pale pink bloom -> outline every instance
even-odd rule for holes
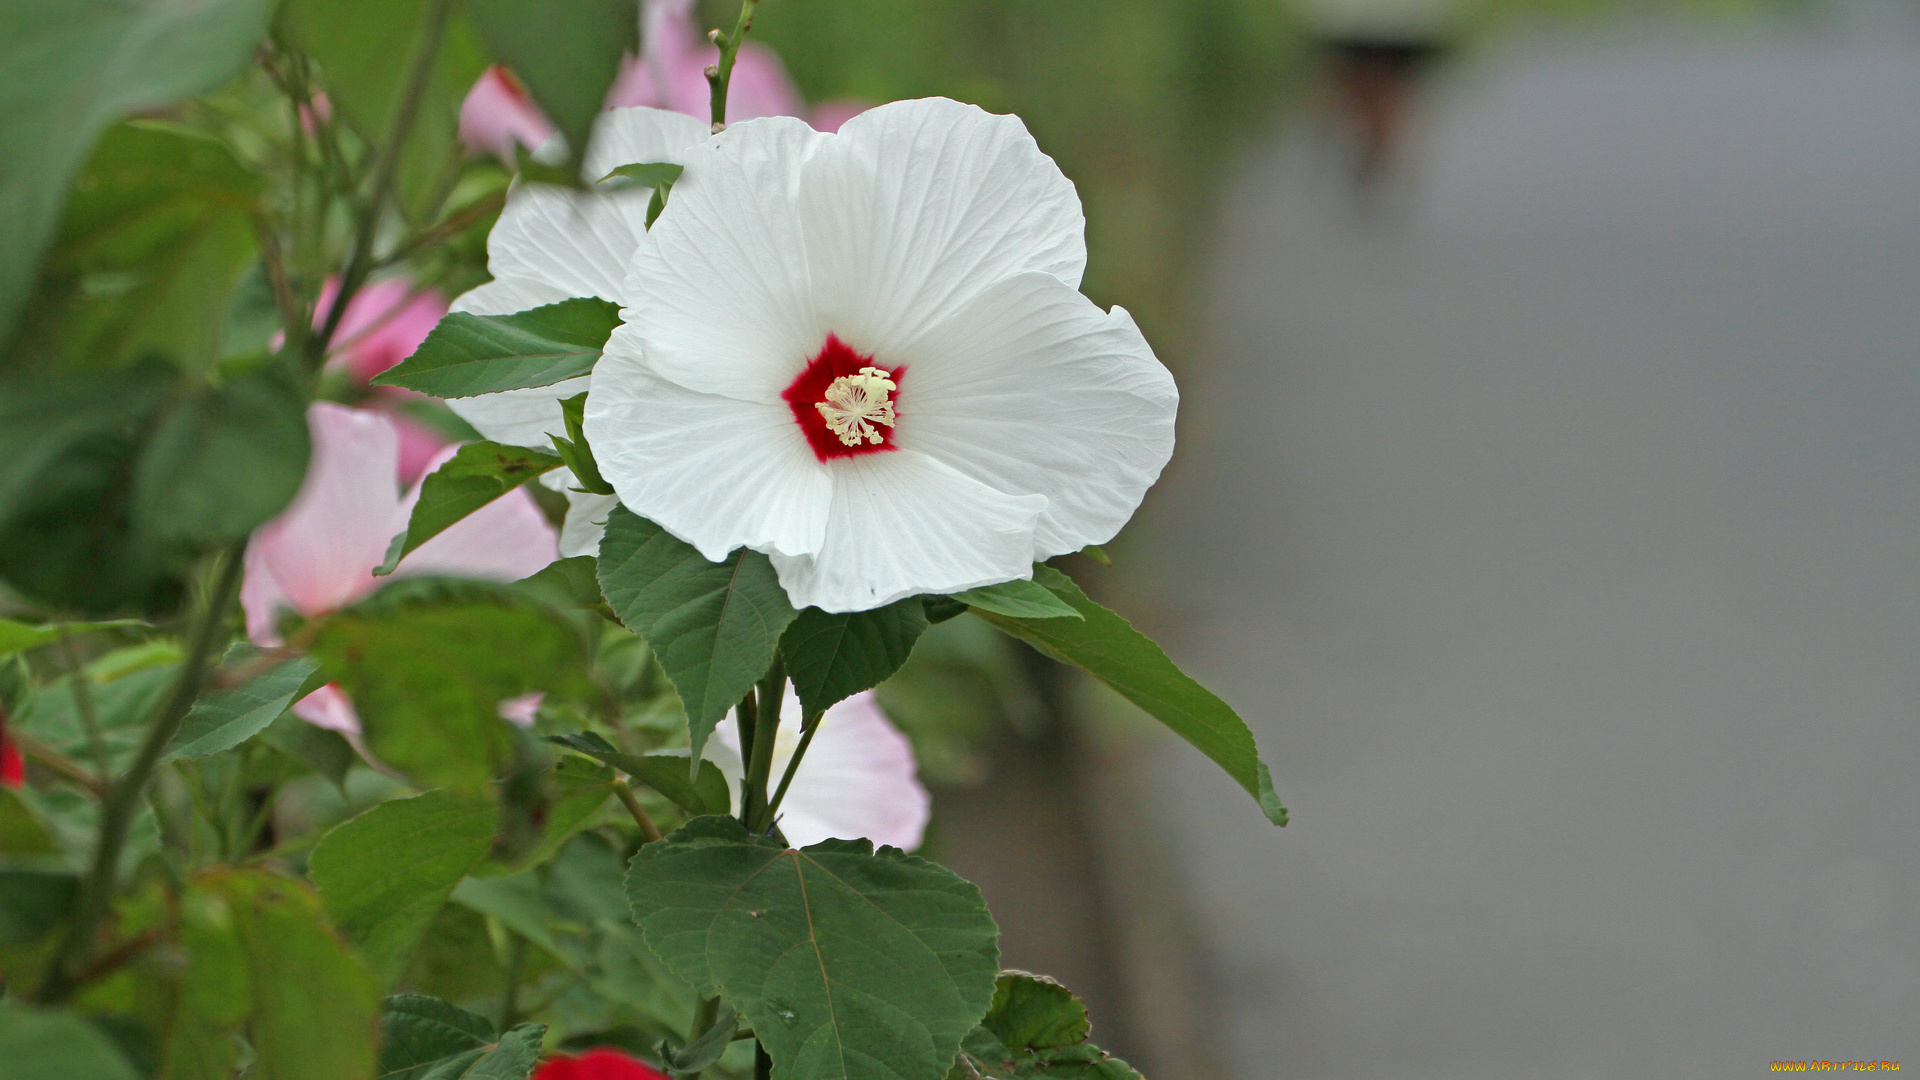
[[[544,699],[545,693],[538,691],[503,700],[498,705],[498,712],[502,718],[523,728],[531,727],[536,718],[538,710]]]
[[[364,382],[404,360],[415,351],[448,311],[448,303],[436,290],[417,290],[404,279],[390,278],[365,284],[350,300],[331,341],[329,366],[350,371],[357,381]],[[337,290],[337,280],[329,279],[324,285],[316,309],[316,324],[323,321]]]
[[[403,279],[386,279],[365,284],[350,301],[332,340],[328,367],[348,372],[361,384],[412,355],[447,312],[448,302],[435,290],[416,290]],[[397,479],[406,484],[416,481],[448,441],[441,433],[399,412],[394,405],[424,396],[396,387],[377,387],[369,406],[390,414],[400,438]],[[330,279],[324,284],[314,312],[316,327],[324,322],[337,291],[338,279]]]
[[[779,810],[779,827],[790,843],[802,847],[831,838],[869,840],[909,850],[919,847],[930,816],[930,796],[919,780],[911,742],[889,721],[870,690],[828,708]],[[737,810],[742,770],[737,722],[731,714],[719,723],[703,754],[716,763],[732,786]],[[769,788],[776,788],[800,738],[801,705],[789,688],[776,737]]]
[[[462,103],[459,119],[459,137],[467,146],[484,150],[509,163],[517,160],[517,145],[534,150],[554,134],[553,126],[534,103],[525,88],[511,72],[495,64],[481,76]]]
[[[308,411],[314,453],[304,483],[288,508],[256,531],[248,547],[241,597],[250,639],[261,645],[281,644],[278,623],[284,610],[311,618],[362,599],[386,580],[373,575],[394,536],[404,530],[419,494],[418,485],[403,497],[395,480],[401,441],[394,422],[382,414],[318,401]],[[517,490],[464,519],[421,546],[399,564],[394,576],[439,574],[505,581],[523,578],[547,566],[557,557],[556,534],[526,490]],[[359,724],[345,695],[331,685],[295,703],[294,712],[318,726],[357,732]],[[446,447],[430,465],[434,469],[452,456],[456,448]]]
[[[710,88],[704,70],[718,61],[719,51],[702,33],[693,15],[693,0],[653,0],[645,5],[642,55],[626,67],[608,95],[610,106],[643,106],[666,109],[702,118],[710,117]],[[764,116],[802,116],[805,108],[775,52],[750,40],[739,50],[730,79],[727,116],[729,123]]]
[[[643,5],[642,53],[628,59],[607,94],[607,108],[644,106],[674,111],[706,120],[710,115],[710,89],[704,70],[718,60],[718,49],[706,39],[693,16],[693,0],[653,0]],[[517,159],[517,145],[537,150],[556,130],[512,73],[496,65],[483,74],[464,100],[460,115],[460,137],[468,146],[483,149],[510,163]],[[740,49],[730,81],[728,111],[729,122],[774,115],[804,116],[806,107],[774,51],[750,40]],[[834,126],[851,113],[835,113]]]

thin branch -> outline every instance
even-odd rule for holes
[[[631,786],[624,781],[615,781],[614,790],[616,795],[634,819],[649,842],[661,840],[662,835],[640,804]]]
[[[499,191],[479,199],[451,215],[434,226],[402,242],[391,252],[377,261],[377,267],[390,266],[403,260],[421,248],[460,233],[489,214],[497,211],[505,205],[505,191]]]
[[[6,738],[26,757],[36,761],[49,770],[83,787],[96,798],[104,797],[109,787],[107,782],[40,741],[13,728],[7,728]]]
[[[317,367],[326,354],[331,340],[345,314],[346,307],[374,267],[373,247],[383,207],[396,179],[404,146],[429,85],[442,34],[447,22],[451,0],[434,0],[428,11],[426,29],[406,81],[401,102],[394,115],[390,132],[376,159],[370,189],[360,213],[352,253],[321,329],[308,341],[307,358],[309,367]]]
[[[709,38],[720,50],[718,62],[708,67],[705,73],[710,85],[711,130],[716,134],[725,128],[728,94],[731,76],[739,49],[751,26],[758,0],[744,0],[732,35],[724,35],[716,29],[709,32]]]
[[[58,636],[58,648],[67,672],[70,692],[88,742],[88,747],[97,774],[104,778],[110,776],[110,766],[88,678],[73,647],[70,634],[63,633]]]
[[[217,581],[194,625],[188,652],[176,675],[170,693],[149,730],[132,765],[111,788],[102,806],[98,839],[88,877],[84,882],[72,922],[48,965],[37,1000],[50,1004],[64,1002],[78,986],[76,973],[84,970],[100,926],[110,911],[118,875],[118,864],[130,829],[154,769],[204,685],[218,642],[225,636],[228,612],[237,600],[242,577],[244,541],[223,552]]]
[[[801,736],[793,754],[786,766],[779,784],[768,805],[765,815],[770,824],[774,820],[811,742],[823,719],[824,711],[803,715]]]

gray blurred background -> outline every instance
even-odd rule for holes
[[[1214,1073],[1156,1061],[1169,1077],[1746,1077],[1781,1059],[1920,1061],[1920,22],[1909,7],[1860,5],[1728,32],[1639,20],[1598,33],[1524,35],[1432,73],[1391,173],[1359,190],[1328,132],[1296,118],[1237,161],[1207,257],[1203,329],[1207,362],[1185,374],[1180,450],[1144,521],[1151,598],[1172,654],[1250,716],[1295,822],[1275,832],[1199,756],[1173,745],[1140,755],[1174,857],[1194,882],[1183,896],[1218,1023]]]

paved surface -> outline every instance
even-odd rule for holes
[[[1250,160],[1234,184],[1213,271],[1210,363],[1185,379],[1181,450],[1141,529],[1171,650],[1252,716],[1295,824],[1276,832],[1194,753],[1170,748],[1153,774],[1189,862],[1234,1078],[1752,1077],[1775,1059],[1893,1059],[1920,1070],[1920,29],[1891,15],[1874,27],[1826,24],[1720,42],[1679,37],[1520,46],[1450,75],[1433,99],[1414,174],[1379,207],[1359,213],[1311,145],[1285,139]]]

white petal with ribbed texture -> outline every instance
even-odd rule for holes
[[[885,716],[869,690],[829,707],[780,808],[780,829],[790,844],[803,847],[829,839],[865,839],[910,850],[920,846],[930,814],[930,795],[917,779],[917,767],[910,742]],[[736,718],[731,715],[721,721],[705,752],[729,781],[737,809],[742,771]],[[800,703],[789,687],[775,741],[770,787],[776,786],[800,739]]]
[[[1171,456],[1178,394],[1172,378],[1123,308],[1108,313],[1056,278],[1034,272],[998,282],[900,351],[910,370],[898,398],[897,445],[925,453],[1004,493],[1045,495],[1049,504],[1036,525],[1034,561],[1110,540],[1128,520]]]
[[[645,107],[627,107],[608,110],[598,118],[584,162],[583,177],[588,183],[597,183],[618,166],[640,163],[679,163],[686,148],[707,140],[711,133],[707,123],[683,113]]]
[[[559,538],[559,553],[562,557],[597,556],[607,520],[613,509],[620,504],[617,496],[596,494],[570,490],[566,492],[569,503]]]
[[[685,153],[686,168],[646,242],[636,253],[627,285],[627,325],[641,328],[647,362],[659,374],[690,389],[772,403],[823,344],[827,330],[815,316],[805,250],[791,197],[806,158],[826,137],[793,117],[770,117],[742,122]]]
[[[708,560],[721,561],[735,548],[745,546],[770,553],[808,554],[821,548],[834,489],[827,469],[817,461],[783,400],[766,403],[697,392],[654,375],[631,351],[631,327],[621,327],[614,335],[596,370],[594,390],[587,402],[584,427],[602,474],[629,509],[699,549]]]
[[[466,398],[448,399],[445,404],[489,440],[509,445],[530,447],[552,453],[553,447],[548,435],[567,436],[560,401],[590,390],[592,375],[586,375],[550,385]]]
[[[891,364],[888,347],[916,336],[998,279],[1024,272],[1044,272],[1077,288],[1085,266],[1084,220],[1075,189],[1016,117],[990,114],[972,105],[936,98],[890,103],[862,113],[821,144],[805,164],[797,200],[820,320],[855,348]]]
[[[830,612],[867,610],[920,593],[949,593],[1030,575],[1034,522],[1047,506],[1044,495],[1008,495],[970,478],[924,454],[904,449],[837,460],[832,464],[833,496],[824,542],[815,556],[772,555],[772,561],[794,607],[815,606]]]

